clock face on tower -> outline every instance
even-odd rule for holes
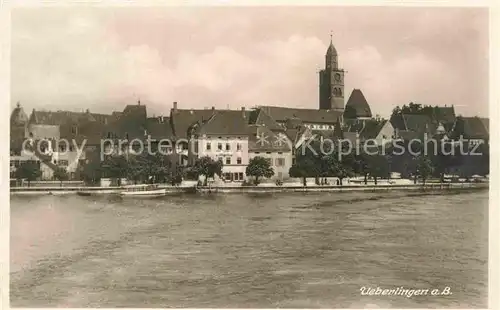
[[[338,73],[336,73],[335,75],[335,79],[338,83],[341,79],[341,75]]]

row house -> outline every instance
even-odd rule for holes
[[[194,165],[196,159],[206,156],[208,156],[223,163],[222,175],[224,180],[229,181],[242,181],[246,179],[245,171],[249,161],[249,142],[246,111],[224,110],[217,111],[213,110],[213,114],[207,120],[200,120],[191,125],[188,130],[189,140],[188,156],[190,165]]]

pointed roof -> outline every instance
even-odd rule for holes
[[[28,120],[28,116],[27,115],[24,111],[19,102],[18,102],[15,109],[13,110],[11,114],[10,121],[11,126],[14,125],[22,125],[26,124]]]
[[[338,54],[337,55],[337,50],[335,48],[333,44],[333,41],[332,34],[330,34],[330,44],[327,50],[327,51],[326,55],[329,56],[329,55],[333,56],[337,56]]]
[[[455,137],[463,136],[464,139],[478,139],[489,140],[489,127],[487,119],[482,119],[478,117],[457,117],[457,123],[453,135]]]
[[[354,118],[365,117],[369,118],[373,116],[369,105],[366,99],[360,89],[353,89],[353,90],[347,102],[345,109],[345,113],[344,118]]]
[[[252,111],[251,112],[249,118],[249,124],[261,125],[265,126],[271,130],[274,131],[284,131],[285,128],[279,124],[270,116],[262,109],[257,109]]]

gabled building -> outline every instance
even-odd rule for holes
[[[464,117],[458,116],[455,125],[451,134],[451,138],[455,140],[462,138],[463,140],[467,140],[470,146],[473,146],[480,143],[489,143],[489,119],[485,118],[473,117]]]
[[[290,139],[282,132],[276,132],[267,126],[260,124],[262,125],[249,125],[249,151],[249,159],[259,156],[267,159],[274,171],[273,179],[283,180],[289,178],[289,170],[293,162],[292,143]]]
[[[208,156],[215,160],[220,160],[223,164],[223,178],[227,181],[242,181],[246,179],[245,171],[249,161],[248,152],[248,120],[246,111],[232,110],[214,110],[212,114],[208,119],[197,121],[188,128],[187,136],[189,136],[188,149],[188,163],[193,166],[197,159],[206,156]]]

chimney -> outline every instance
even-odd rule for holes
[[[177,103],[175,100],[173,103],[173,109],[175,113],[177,110]]]
[[[242,107],[241,109],[243,118],[246,118],[246,114],[245,111],[246,113],[245,107]]]
[[[215,111],[215,107],[213,105],[211,109],[213,110],[211,111]]]

